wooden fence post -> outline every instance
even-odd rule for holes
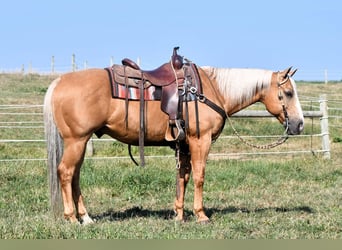
[[[326,68],[324,72],[325,78],[325,84],[328,84],[328,71]]]
[[[32,63],[30,60],[28,68],[28,73],[31,74],[32,74]]]
[[[323,158],[326,159],[330,159],[330,145],[329,136],[328,117],[328,108],[327,103],[326,94],[322,94],[324,95],[321,95],[319,100],[320,106],[320,111],[322,111],[322,116],[320,119],[321,130],[322,138],[322,142]]]
[[[76,66],[77,68],[76,63],[75,54],[72,54],[72,70],[74,73],[77,69]]]
[[[93,156],[94,154],[93,138],[91,137],[88,141],[86,147],[86,155],[89,156]]]
[[[54,74],[55,72],[55,58],[53,55],[51,58],[51,74]]]

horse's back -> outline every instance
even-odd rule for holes
[[[79,71],[67,73],[61,76],[58,84],[58,88],[62,89],[63,87],[65,91],[71,91],[75,90],[80,91],[80,94],[84,94],[90,91],[94,91],[98,89],[107,89],[110,95],[109,89],[110,90],[109,80],[107,71],[103,69],[89,69],[87,70]]]

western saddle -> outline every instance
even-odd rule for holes
[[[127,58],[122,60],[122,65],[114,65],[106,69],[109,73],[110,79],[112,84],[119,84],[126,87],[126,124],[127,126],[128,98],[128,87],[139,88],[140,114],[140,122],[139,141],[141,165],[144,165],[143,152],[145,128],[145,109],[144,90],[152,85],[157,88],[161,88],[161,110],[169,116],[169,122],[165,137],[166,141],[181,141],[185,139],[183,113],[183,101],[187,102],[189,99],[196,100],[194,95],[198,95],[202,93],[201,86],[196,65],[190,62],[183,63],[183,57],[177,54],[179,47],[175,47],[170,61],[153,70],[143,70],[133,61]],[[191,93],[189,94],[189,88]]]

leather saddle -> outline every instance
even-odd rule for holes
[[[119,84],[129,87],[134,87],[138,88],[142,83],[145,89],[152,85],[157,87],[161,87],[163,88],[168,86],[174,84],[174,86],[168,88],[173,88],[176,90],[177,86],[177,82],[182,83],[185,77],[184,72],[182,68],[178,69],[174,67],[172,61],[164,64],[154,70],[149,71],[145,70],[141,70],[137,64],[130,59],[126,58],[122,60],[122,65],[113,65],[111,68],[113,81]]]
[[[127,58],[122,60],[122,65],[113,65],[110,71],[112,80],[116,83],[121,84],[127,87],[131,87],[140,88],[142,93],[144,88],[145,89],[152,85],[162,88],[161,101],[161,110],[169,115],[169,121],[173,124],[178,117],[178,110],[179,96],[178,91],[179,85],[183,83],[185,77],[183,67],[184,65],[182,57],[176,53],[179,47],[175,47],[170,61],[153,70],[141,70],[139,66],[133,61]]]
[[[161,104],[161,110],[169,116],[169,120],[167,130],[165,134],[165,140],[170,141],[180,141],[185,139],[184,124],[182,116],[183,108],[182,104],[183,98],[180,102],[180,93],[185,91],[185,87],[190,81],[197,85],[200,94],[201,89],[197,69],[195,65],[191,63],[183,64],[183,57],[177,54],[178,47],[174,47],[170,62],[163,64],[159,67],[153,70],[143,70],[133,61],[127,58],[122,60],[122,65],[114,65],[111,67],[106,69],[109,73],[110,78],[112,85],[119,84],[126,87],[126,112],[128,111],[128,89],[131,87],[139,89],[140,113],[140,122],[139,141],[141,165],[144,165],[143,149],[144,143],[145,124],[144,95],[144,90],[150,87],[151,85],[161,89],[161,96],[160,100]],[[127,124],[127,112],[126,114],[126,126]]]

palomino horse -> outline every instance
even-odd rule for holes
[[[92,221],[85,207],[79,184],[80,174],[80,169],[84,159],[86,144],[94,132],[101,132],[129,145],[138,145],[139,133],[139,102],[130,102],[126,113],[125,100],[112,98],[108,72],[103,69],[91,69],[82,71],[65,74],[53,81],[46,94],[44,104],[45,129],[47,138],[48,152],[49,179],[52,210],[56,213],[61,210],[62,198],[64,207],[64,218],[73,222],[91,223]],[[295,73],[289,68],[280,72],[274,72],[267,70],[200,67],[198,69],[203,91],[200,102],[196,103],[199,115],[199,126],[196,127],[195,106],[194,102],[188,102],[189,125],[179,158],[179,167],[177,173],[176,198],[174,204],[174,209],[176,213],[176,220],[180,221],[184,220],[184,200],[185,190],[191,174],[194,182],[194,199],[193,210],[198,222],[206,222],[210,220],[205,213],[203,205],[203,190],[206,162],[212,141],[219,137],[225,122],[225,118],[202,100],[209,100],[224,111],[223,115],[228,116],[256,102],[262,102],[268,111],[276,117],[286,128],[287,134],[299,134],[303,129],[304,118],[297,94],[295,82],[291,77]],[[156,146],[168,146],[175,147],[175,142],[165,141],[165,132],[167,128],[168,117],[160,108],[160,101],[150,101],[145,103],[146,107],[146,124],[145,145]],[[124,121],[128,114],[128,126]],[[200,137],[197,133],[200,128]]]

